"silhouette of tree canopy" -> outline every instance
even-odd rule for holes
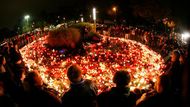
[[[161,0],[131,0],[131,4],[130,6],[133,10],[133,15],[138,16],[145,18],[151,18],[149,17],[156,19],[158,19],[166,17],[171,16],[171,8],[169,8],[169,2],[167,2],[167,0],[165,2],[161,2]]]

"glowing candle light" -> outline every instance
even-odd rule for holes
[[[136,88],[143,89],[149,89],[151,86],[150,81],[156,82],[156,78],[161,75],[165,66],[163,60],[160,55],[141,44],[135,41],[117,38],[107,37],[103,36],[103,38],[108,38],[110,43],[106,47],[102,44],[106,44],[106,39],[100,42],[95,44],[89,44],[83,47],[88,51],[86,56],[77,55],[73,57],[65,57],[57,51],[55,50],[50,50],[43,45],[46,44],[46,36],[23,47],[20,51],[22,55],[24,60],[31,71],[37,69],[42,77],[43,80],[48,84],[50,88],[54,88],[56,90],[61,94],[68,90],[69,86],[69,81],[66,74],[67,67],[72,63],[75,63],[79,65],[83,71],[85,79],[91,79],[95,81],[98,87],[98,92],[101,92],[105,87],[109,88],[115,86],[112,80],[113,76],[117,70],[127,69],[131,75],[132,79],[129,85],[132,90]],[[117,44],[117,47],[114,45]]]

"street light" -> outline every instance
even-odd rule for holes
[[[25,14],[24,19],[27,20],[27,24],[30,17],[30,15],[26,15]]]
[[[181,38],[183,43],[187,43],[187,42],[190,37],[190,33],[188,32],[183,32],[185,33],[181,34]]]
[[[23,32],[27,32],[31,30],[30,23],[29,25],[30,14],[29,16],[28,14],[24,16],[23,31]]]
[[[83,14],[80,14],[81,22],[84,22]]]
[[[116,14],[117,9],[118,8],[114,7],[112,8],[113,12],[115,12]]]
[[[114,22],[116,22],[117,11],[117,7],[114,6],[112,9],[112,10],[114,13]]]
[[[93,19],[95,23],[96,20],[96,8],[93,8]]]
[[[95,32],[96,30],[96,8],[93,8],[93,12],[92,10],[93,14],[93,18],[95,27]]]
[[[84,22],[84,18],[82,16],[81,18],[81,22]]]

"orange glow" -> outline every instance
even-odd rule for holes
[[[157,77],[163,73],[163,69],[165,68],[164,61],[161,56],[144,45],[135,41],[129,40],[123,38],[107,37],[103,36],[103,39],[100,43],[90,44],[84,47],[87,52],[85,56],[76,55],[76,56],[65,57],[63,54],[56,50],[50,50],[43,45],[46,44],[46,36],[36,41],[33,42],[20,49],[20,51],[26,64],[29,68],[29,70],[38,70],[44,81],[44,82],[48,84],[50,88],[54,88],[56,90],[61,94],[69,89],[69,81],[66,75],[66,71],[68,66],[72,63],[76,63],[82,68],[84,78],[93,80],[97,84],[98,92],[102,92],[107,86],[109,88],[114,86],[112,79],[116,71],[120,70],[125,69],[129,72],[131,76],[131,80],[130,85],[131,89],[139,88],[140,89],[149,89],[151,86],[151,82],[155,82]],[[105,38],[109,38],[109,43],[105,42],[108,40]]]

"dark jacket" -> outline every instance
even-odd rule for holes
[[[16,105],[11,98],[5,95],[4,96],[0,96],[0,107],[16,107]]]
[[[181,85],[181,78],[182,74],[180,62],[178,61],[174,62],[170,65],[170,67],[167,72],[167,73],[169,76],[171,80],[172,90],[173,91],[175,92],[177,88],[178,89],[179,89]]]
[[[97,103],[96,102],[96,97],[97,91],[95,85],[89,80],[82,80],[82,81],[76,84],[71,84],[70,89],[68,92],[66,92],[62,98],[62,107],[96,107]]]
[[[98,97],[98,101],[99,107],[133,107],[135,105],[136,101],[136,99],[137,99],[135,94],[131,92],[130,93],[130,88],[126,87],[125,88],[121,88],[113,87],[110,91],[101,93]]]
[[[27,107],[60,107],[61,102],[59,100],[56,96],[48,91],[47,88],[43,87],[33,87],[29,92],[27,98]]]
[[[170,95],[166,93],[167,94],[161,93],[162,94],[158,93],[154,93],[152,94],[146,95],[148,96],[144,99],[146,100],[144,100],[137,105],[135,106],[138,107],[171,107],[172,105],[171,100],[172,102],[171,97],[171,95]]]

